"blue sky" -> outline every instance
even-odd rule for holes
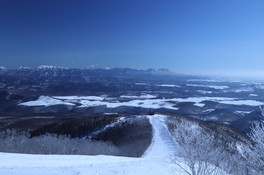
[[[72,67],[88,67],[95,64],[101,67],[106,67],[157,68],[168,68],[176,72],[195,74],[218,74],[251,75],[264,76],[263,68],[264,62],[264,0],[130,0],[55,0],[0,0],[0,65],[12,68],[23,66],[35,67],[43,64]]]

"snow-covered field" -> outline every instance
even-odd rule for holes
[[[166,98],[159,99],[155,96],[150,94],[145,94],[138,96],[130,96],[124,95],[120,97],[129,101],[120,102],[116,97],[116,99],[98,96],[44,96],[40,96],[37,100],[20,103],[19,105],[26,106],[41,106],[64,105],[69,105],[74,106],[77,104],[82,104],[77,107],[86,107],[105,106],[109,108],[116,108],[121,106],[136,107],[149,108],[156,109],[163,108],[175,110],[178,110],[174,103],[189,102],[193,102],[197,106],[202,107],[205,105],[202,101],[211,101],[218,102],[223,104],[232,105],[240,105],[257,106],[264,105],[264,103],[260,101],[252,100],[246,100],[237,98],[219,97],[199,97],[177,98],[172,98],[164,99]]]
[[[143,175],[149,174],[154,175],[169,175],[173,174],[182,175],[186,174],[180,171],[177,166],[170,161],[177,149],[177,145],[176,144],[163,123],[165,116],[159,115],[149,117],[151,123],[154,131],[153,139],[152,143],[143,156],[139,158],[120,157],[99,155],[98,156],[62,155],[32,155],[20,154],[0,153],[0,174],[3,175],[76,175]]]
[[[158,97],[153,95],[147,94],[143,94],[139,96],[132,96],[124,95],[120,96],[121,98],[134,99],[150,99]]]
[[[228,86],[224,86],[210,85],[195,84],[186,84],[186,86],[200,87],[207,88],[218,89],[219,90],[228,89],[229,87]]]
[[[171,88],[175,87],[180,88],[181,86],[173,84],[159,84],[161,85],[157,85],[155,86],[164,87],[171,87]]]

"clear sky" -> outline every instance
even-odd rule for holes
[[[43,64],[72,67],[79,67],[83,68],[93,64],[104,67],[157,68],[168,68],[176,72],[196,74],[255,74],[264,77],[264,0],[131,0],[10,0],[0,0],[0,65],[12,68],[23,66],[35,67]]]

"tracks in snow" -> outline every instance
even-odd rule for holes
[[[177,145],[173,138],[171,136],[169,132],[164,123],[166,116],[162,115],[155,115],[153,116],[148,116],[149,119],[153,129],[153,136],[152,143],[148,149],[146,151],[143,157],[145,158],[152,159],[167,159],[173,157],[177,149]]]
[[[160,115],[156,115],[148,117],[153,128],[153,136],[152,143],[145,153],[143,157],[139,158],[108,156],[90,156],[68,155],[40,155],[18,154],[0,153],[0,169],[1,175],[36,175],[34,174],[43,175],[62,175],[60,174],[69,175],[106,175],[104,174],[113,175],[143,175],[147,174],[158,175],[170,175],[175,174],[175,166],[171,161],[172,156],[177,149],[177,146],[164,124],[166,116]],[[185,173],[176,172],[179,175],[185,175]]]

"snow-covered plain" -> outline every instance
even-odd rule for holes
[[[199,87],[208,88],[221,90],[230,88],[228,86],[224,86],[210,85],[195,84],[186,84],[186,86]]]
[[[225,99],[224,101],[220,101],[220,103],[231,105],[240,105],[255,106],[259,106],[264,105],[264,103],[262,102],[261,102],[254,100],[242,100],[232,101],[228,100],[226,101]]]
[[[30,106],[44,106],[59,105],[69,105],[74,106],[75,104],[64,101],[59,100],[61,99],[56,99],[52,97],[46,96],[40,96],[37,100],[33,101],[25,102],[26,103],[21,103],[21,105]],[[66,97],[69,98],[71,98],[71,96]]]
[[[134,99],[150,99],[155,98],[158,96],[147,94],[143,94],[139,96],[134,96],[124,95],[120,96],[121,98]]]
[[[236,110],[235,112],[239,114],[246,115],[244,114],[248,114],[254,111],[244,111]]]
[[[148,174],[155,175],[171,175],[175,174],[180,175],[185,175],[176,165],[172,163],[171,159],[177,149],[177,145],[176,144],[163,123],[165,116],[157,115],[148,117],[153,127],[154,134],[152,143],[143,156],[139,158],[120,157],[99,155],[97,156],[63,155],[34,155],[20,154],[0,153],[0,174],[3,175],[58,175],[121,175],[144,175]]]
[[[148,85],[145,83],[135,83],[135,85],[144,86]]]
[[[214,92],[212,91],[208,91],[202,90],[198,90],[196,91],[202,94],[212,94]]]
[[[249,96],[255,97],[259,96],[256,94],[249,94]]]
[[[161,85],[157,85],[155,86],[164,87],[171,87],[171,88],[175,87],[180,88],[181,86],[173,84],[159,84]]]
[[[148,108],[153,109],[165,108],[167,109],[178,110],[177,106],[175,106],[175,103],[188,102],[193,102],[195,106],[202,107],[205,105],[202,101],[211,101],[218,102],[223,104],[232,105],[240,105],[257,106],[264,105],[264,103],[260,101],[252,100],[247,100],[235,98],[219,97],[199,97],[177,98],[172,98],[164,99],[166,98],[159,99],[155,96],[150,94],[146,94],[139,96],[120,96],[128,100],[123,102],[118,101],[118,98],[109,100],[108,98],[99,96],[51,96],[53,97],[45,96],[40,96],[37,100],[20,103],[19,105],[28,106],[41,106],[64,105],[69,105],[74,106],[78,104],[79,108],[86,107],[105,106],[109,108],[116,108],[121,106],[136,107]]]

